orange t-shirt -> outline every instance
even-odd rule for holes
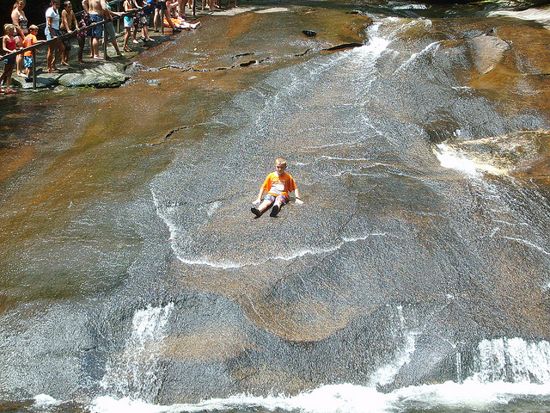
[[[33,34],[28,34],[25,38],[23,42],[23,47],[25,48],[37,43],[37,39],[35,35]],[[32,56],[32,51],[26,51],[25,53],[24,51],[24,56],[28,56],[28,57]]]
[[[294,180],[291,175],[285,172],[280,176],[275,172],[271,172],[266,178],[262,186],[263,190],[274,196],[282,195],[288,197],[288,193],[296,190],[296,184]]]

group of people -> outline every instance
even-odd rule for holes
[[[107,0],[82,0],[83,11],[78,19],[69,0],[64,1],[62,10],[60,12],[60,0],[51,0],[50,7],[46,10],[45,17],[46,22],[44,33],[48,46],[46,59],[47,71],[51,73],[57,71],[56,64],[59,60],[61,65],[68,65],[71,46],[71,36],[63,36],[74,32],[78,42],[78,62],[83,64],[83,56],[86,38],[90,38],[90,59],[100,59],[99,50],[105,32],[107,41],[112,45],[118,56],[122,55],[117,42],[113,20],[123,17],[124,29],[123,51],[128,52],[132,50],[128,42],[132,36],[132,43],[138,43],[137,34],[140,30],[144,42],[154,41],[149,35],[148,26],[152,25],[155,31],[159,31],[163,28],[170,28],[173,33],[186,29],[196,29],[201,22],[191,23],[186,21],[185,6],[192,7],[193,0],[123,0],[122,11],[118,12],[112,10]],[[33,45],[41,41],[37,39],[39,28],[35,25],[30,25],[24,10],[27,0],[15,0],[11,14],[12,23],[4,25],[1,54],[7,54]],[[28,81],[33,62],[32,51],[27,51],[20,55],[4,58],[4,70],[0,78],[0,93],[11,94],[16,92],[11,86],[11,79],[14,68],[17,75],[23,77]],[[218,7],[214,0],[208,0],[210,9]],[[204,9],[206,0],[202,0]]]
[[[25,0],[16,0],[12,8],[11,17],[12,22],[4,25],[3,30],[1,54],[6,54],[11,53],[21,48],[29,47],[38,42],[37,36],[39,28],[35,25],[30,25],[26,16],[24,10],[26,4]],[[27,51],[22,55],[10,56],[5,59],[4,71],[0,77],[0,93],[7,94],[17,93],[15,89],[11,88],[11,79],[14,68],[18,75],[24,77],[28,80],[33,60],[31,51]]]

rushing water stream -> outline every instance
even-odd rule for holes
[[[29,237],[28,250],[9,252],[10,272],[23,262],[37,271],[51,270],[83,295],[38,307],[26,304],[3,314],[0,332],[0,398],[14,402],[6,411],[57,411],[89,409],[93,412],[267,411],[348,412],[388,412],[547,411],[550,405],[550,315],[548,308],[550,285],[550,204],[542,189],[519,181],[451,143],[510,135],[519,130],[548,130],[547,119],[531,110],[504,116],[495,104],[459,82],[456,72],[472,65],[463,47],[446,47],[452,37],[428,19],[407,19],[377,16],[369,28],[367,44],[349,51],[313,57],[305,62],[276,70],[241,92],[199,126],[201,137],[174,144],[172,160],[129,197],[95,201],[39,246]],[[306,204],[285,206],[277,218],[252,219],[248,206],[277,155],[287,157]],[[94,282],[101,290],[88,292]]]

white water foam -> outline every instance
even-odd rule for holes
[[[34,402],[33,407],[35,408],[42,409],[46,409],[50,407],[59,405],[63,403],[63,402],[56,399],[49,395],[45,394],[39,394],[34,397]]]
[[[240,394],[222,399],[212,399],[193,404],[179,404],[168,406],[154,405],[128,398],[116,399],[109,397],[100,397],[94,400],[90,410],[94,413],[167,413],[260,408],[271,410],[297,411],[312,413],[332,413],[336,412],[365,413],[398,412],[412,408],[427,409],[461,408],[471,410],[484,409],[488,412],[497,406],[504,406],[516,397],[539,396],[550,397],[550,343],[544,341],[528,342],[520,338],[505,338],[481,341],[478,346],[478,353],[475,360],[477,371],[462,383],[451,382],[429,385],[411,386],[384,393],[377,391],[375,385],[391,382],[395,376],[396,370],[406,363],[414,350],[414,333],[409,332],[402,354],[398,354],[394,362],[373,374],[370,387],[350,384],[326,385],[294,396],[276,395],[261,397],[244,394]],[[400,326],[405,327],[405,320],[398,308]],[[456,362],[461,364],[461,356],[457,356]]]
[[[512,237],[504,236],[500,238],[511,240],[528,246],[533,248],[546,255],[550,256],[550,252],[547,251],[541,247],[531,242],[524,239]]]
[[[425,408],[443,408],[486,409],[492,406],[505,405],[518,396],[546,396],[550,394],[550,386],[530,384],[494,383],[481,384],[473,381],[465,381],[462,385],[451,381],[440,384],[415,386],[399,389],[390,393],[380,393],[375,388],[348,384],[330,385],[322,386],[312,391],[299,394],[293,397],[277,396],[256,397],[251,395],[241,394],[222,399],[212,399],[193,404],[179,404],[168,406],[153,405],[128,399],[117,399],[102,397],[95,399],[90,409],[94,413],[165,413],[239,410],[248,408],[252,409],[263,408],[270,411],[278,410],[314,413],[393,413],[405,410],[403,405]]]
[[[322,155],[320,158],[330,160],[340,161],[349,162],[367,162],[371,160],[367,158],[351,158],[339,157]]]
[[[158,356],[160,352],[162,342],[166,333],[166,325],[174,305],[172,302],[163,307],[153,307],[149,306],[145,309],[139,310],[133,315],[131,335],[127,340],[122,354],[117,355],[107,363],[106,372],[100,383],[101,387],[109,393],[120,397],[124,396],[147,401],[153,401],[158,392],[159,385],[157,374]]]
[[[277,13],[290,11],[289,10],[288,8],[280,7],[273,7],[275,8],[271,8],[260,10],[255,11],[255,13],[260,14]]]
[[[405,346],[397,355],[394,361],[377,369],[375,373],[372,376],[370,382],[371,386],[375,388],[376,385],[387,385],[393,383],[400,369],[411,361],[411,357],[416,348],[416,337],[418,336],[418,332],[410,331],[405,335]]]
[[[413,54],[402,64],[396,69],[395,73],[398,73],[405,69],[418,59],[423,56],[436,53],[440,46],[440,41],[435,41],[426,46],[424,49],[419,52]]]
[[[485,163],[469,158],[462,152],[444,143],[435,145],[433,152],[439,161],[442,167],[449,169],[453,169],[463,173],[471,177],[480,177],[483,172],[495,175],[505,175],[507,171]]]
[[[368,41],[364,46],[356,48],[351,51],[354,57],[353,63],[361,65],[361,70],[365,71],[374,67],[378,59],[388,48],[391,41],[389,38],[383,37],[378,34],[382,22],[376,22],[368,28]]]
[[[411,3],[413,4],[404,4],[393,6],[392,7],[393,10],[425,10],[429,8],[426,4],[416,3],[417,4]]]
[[[520,338],[499,338],[501,339],[485,340],[479,343],[478,348],[479,353],[475,361],[477,373],[474,374],[473,380],[482,383],[500,381],[510,381],[514,383],[531,383],[550,384],[550,343],[546,341],[528,342]]]

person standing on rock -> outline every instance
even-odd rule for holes
[[[45,15],[46,19],[45,35],[48,42],[47,61],[47,69],[49,73],[57,70],[55,64],[56,58],[56,54],[60,53],[64,54],[64,47],[62,42],[60,41],[59,36],[61,35],[60,28],[59,0],[51,0],[51,6],[47,10]]]
[[[16,43],[18,47],[22,47],[24,39],[28,33],[28,20],[25,14],[24,9],[26,4],[25,0],[19,0],[14,3],[11,15],[12,23],[15,27],[16,31]],[[16,55],[16,72],[18,76],[24,76],[23,69],[23,60],[22,55]]]
[[[15,56],[11,56],[4,59],[5,61],[4,71],[0,77],[0,93],[12,94],[17,92],[11,88],[11,82],[12,74],[16,61]],[[4,24],[4,36],[2,36],[2,45],[1,54],[10,54],[15,51],[17,47],[15,38],[16,32],[15,26],[11,24]],[[1,88],[2,82],[6,87],[3,91]]]
[[[122,56],[122,53],[120,52],[116,38],[116,34],[113,22],[114,16],[119,16],[123,13],[118,13],[111,10],[109,3],[105,0],[101,0],[101,3],[104,10],[104,16],[105,22],[104,27],[107,34],[107,40],[111,43],[117,54],[117,56]]]
[[[30,25],[29,29],[29,33],[25,38],[23,43],[23,47],[26,48],[45,40],[38,41],[36,36],[37,36],[39,30],[38,26],[34,25]],[[29,82],[33,80],[30,78],[31,72],[33,65],[32,52],[33,51],[29,50],[24,52],[23,60],[24,58],[25,81]]]
[[[124,21],[124,29],[125,31],[123,43],[123,52],[129,52],[133,51],[129,48],[128,43],[133,29],[134,23],[134,14],[129,14],[124,16],[123,23]],[[125,0],[123,4],[123,8],[125,13],[133,12],[137,10],[133,1],[134,0]]]
[[[103,36],[103,29],[102,25],[97,25],[89,29],[89,35],[91,38],[91,54],[94,59],[100,59],[99,53],[100,41]],[[91,24],[97,23],[103,21],[104,9],[102,6],[102,0],[88,0],[88,12],[90,23]]]
[[[301,205],[303,202],[300,197],[299,191],[295,181],[291,175],[286,172],[287,163],[284,158],[277,158],[275,161],[275,172],[269,173],[260,189],[257,199],[253,203],[257,206],[251,207],[251,211],[258,219],[269,207],[273,206],[270,216],[276,217],[282,206],[289,202],[290,193],[295,192],[296,204]]]
[[[61,23],[60,27],[62,34],[70,34],[78,28],[78,23],[74,12],[70,0],[66,0],[64,3],[64,8],[61,14]],[[68,66],[69,53],[71,48],[70,39],[68,37],[63,40],[63,44],[64,48],[62,55],[61,64]]]

